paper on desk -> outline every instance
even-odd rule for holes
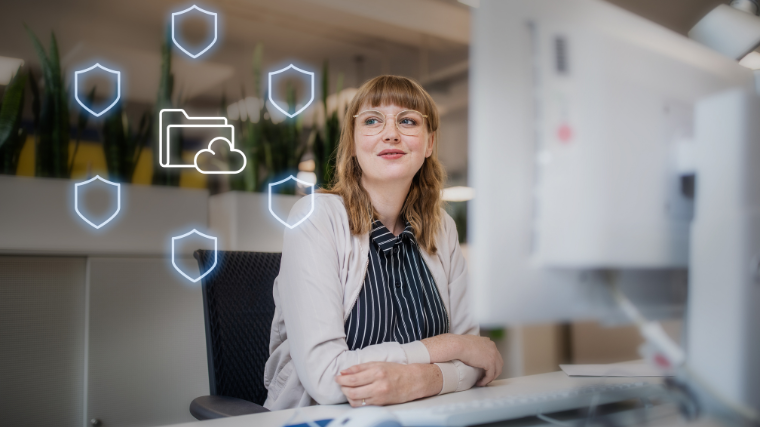
[[[569,376],[579,376],[602,377],[608,376],[613,377],[654,377],[673,376],[662,372],[658,369],[646,363],[616,363],[614,364],[592,364],[560,365],[560,368]]]

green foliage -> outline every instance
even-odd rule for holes
[[[244,152],[248,160],[248,165],[242,173],[230,177],[231,190],[246,191],[266,191],[266,183],[281,179],[297,172],[299,163],[310,145],[313,151],[318,185],[325,186],[331,181],[335,168],[335,151],[337,147],[340,133],[339,110],[327,115],[323,124],[316,124],[309,137],[309,143],[304,140],[301,116],[290,118],[275,124],[270,117],[266,104],[257,111],[248,111],[248,118],[244,120],[242,111],[237,126],[240,130],[236,148]],[[254,50],[253,63],[254,94],[257,99],[262,100],[268,99],[268,93],[262,94],[261,87],[263,48],[259,42]],[[330,92],[328,76],[329,72],[328,64],[325,60],[322,72],[322,106],[327,112],[327,97]],[[291,114],[296,108],[296,94],[294,86],[288,85],[286,101]],[[338,76],[337,93],[342,90],[342,76]],[[242,99],[246,99],[245,90],[241,91]],[[258,118],[249,116],[258,113]]]
[[[236,148],[242,150],[248,159],[248,165],[242,173],[230,177],[230,189],[241,191],[265,191],[264,184],[297,172],[298,164],[307,148],[302,138],[302,124],[300,116],[293,118],[287,118],[283,121],[275,124],[271,119],[265,104],[259,111],[249,111],[248,114],[258,114],[258,119],[249,117],[246,121],[241,118],[238,122],[239,136]],[[254,96],[261,101],[268,98],[267,94],[262,94],[260,83],[262,72],[263,46],[259,42],[254,50],[253,61]],[[291,84],[287,89],[288,112],[294,112],[296,108],[296,94],[295,89]],[[246,92],[241,90],[242,99],[246,99]]]
[[[68,171],[69,177],[71,175],[76,157],[80,144],[82,135],[87,126],[89,119],[89,115],[83,108],[79,114],[77,122],[77,136],[73,153],[69,164]],[[96,89],[94,86],[86,98],[91,106],[95,97]]]
[[[171,36],[168,29],[167,30],[161,50],[162,58],[160,81],[155,108],[154,115],[157,116],[162,109],[172,108],[172,96],[174,88],[174,76],[171,70],[171,59],[172,45]],[[157,128],[153,133],[153,171],[152,184],[157,185],[178,186],[180,178],[179,170],[175,168],[163,168],[158,161],[159,157],[158,155],[162,147],[159,146],[159,137],[158,133],[162,130]],[[182,137],[180,132],[177,132],[177,143],[169,144],[171,152],[166,154],[171,158],[180,158],[182,149]]]
[[[17,169],[20,153],[26,140],[26,134],[21,128],[21,119],[23,110],[25,94],[24,92],[28,75],[21,73],[21,66],[6,88],[0,108],[0,174],[15,174]]]
[[[483,328],[481,331],[481,336],[486,336],[493,340],[501,340],[506,338],[507,333],[504,328],[488,329]]]
[[[326,60],[323,65],[322,76],[322,101],[325,113],[325,122],[322,132],[317,132],[314,139],[313,148],[315,164],[315,170],[319,186],[326,186],[330,184],[334,174],[336,158],[335,153],[338,144],[340,133],[340,123],[337,109],[333,113],[328,116],[327,99],[329,92],[329,74],[328,63]],[[336,93],[337,95],[342,89],[342,78],[339,76]]]
[[[296,175],[298,168],[298,164],[306,149],[306,145],[302,143],[300,137],[302,128],[300,117],[288,118],[276,125],[268,119],[262,122],[264,157],[268,175],[267,181],[279,180],[290,174]],[[294,86],[288,85],[287,93],[288,112],[292,114],[296,108],[296,96]]]
[[[151,133],[151,122],[150,115],[146,112],[142,116],[136,133],[132,131],[126,115],[119,104],[114,110],[104,121],[103,132],[103,148],[110,180],[122,183],[132,183],[134,172],[142,151]]]
[[[35,176],[47,177],[69,178],[69,164],[68,157],[70,128],[69,123],[68,98],[66,89],[63,82],[58,48],[55,35],[51,33],[50,47],[47,53],[34,33],[27,26],[26,28],[42,66],[44,86],[44,92],[40,92],[36,82],[32,77],[33,109],[36,132],[35,157]]]
[[[239,136],[236,149],[242,150],[247,159],[247,166],[241,173],[230,176],[230,186],[232,190],[241,191],[259,191],[261,186],[259,165],[262,161],[262,148],[264,115],[262,110],[255,113],[258,114],[258,120],[251,120],[250,116],[245,122],[240,116],[238,122]],[[260,82],[262,72],[263,46],[260,42],[255,45],[252,61],[252,70],[254,86],[254,96],[258,99],[262,99]],[[241,91],[242,99],[247,99],[244,87]],[[224,102],[222,114],[226,113],[226,104]]]
[[[446,202],[444,205],[445,210],[447,211],[454,221],[457,229],[459,241],[462,245],[467,242],[467,202],[463,201],[464,202]]]

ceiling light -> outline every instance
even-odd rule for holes
[[[457,202],[467,201],[474,198],[474,189],[469,187],[461,186],[457,186],[446,188],[442,190],[442,197],[444,201]]]
[[[307,187],[316,183],[317,179],[317,178],[316,174],[312,172],[301,171],[297,174],[296,178],[299,180],[309,183],[308,185],[305,185],[300,182],[296,182],[299,187]]]
[[[738,60],[757,48],[760,43],[760,19],[744,10],[723,4],[720,4],[706,15],[689,31],[688,36],[692,39],[725,55]]]
[[[228,105],[227,110],[227,115],[228,119],[233,120],[239,120],[241,117],[241,111],[239,107],[239,104],[237,102],[232,104]],[[245,120],[245,118],[242,119]]]
[[[299,171],[312,172],[315,170],[315,161],[312,159],[308,159],[310,160],[305,160],[300,162],[298,166]]]

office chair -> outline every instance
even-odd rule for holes
[[[269,411],[262,406],[267,396],[267,390],[263,385],[264,368],[269,355],[270,330],[274,315],[273,283],[279,272],[281,253],[217,251],[218,258],[216,268],[202,280],[202,288],[210,390],[210,396],[202,396],[194,399],[190,405],[190,412],[198,420],[212,419]],[[194,255],[202,272],[214,265],[214,251],[197,250]]]

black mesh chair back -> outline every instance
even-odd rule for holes
[[[274,315],[273,283],[279,273],[281,254],[277,253],[218,251],[217,265],[211,273],[202,279],[202,285],[210,390],[211,396],[230,396],[263,405],[268,392],[263,383],[265,364],[269,356],[270,330]],[[214,263],[214,251],[198,250],[194,254],[202,271],[207,271]]]

